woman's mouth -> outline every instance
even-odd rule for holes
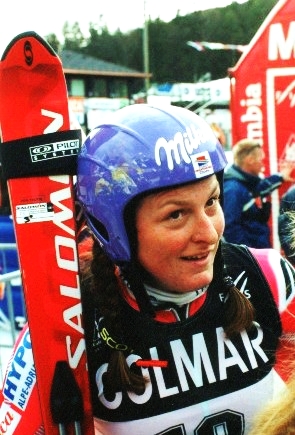
[[[191,256],[187,256],[181,257],[183,260],[188,261],[198,261],[206,259],[208,257],[209,253],[205,253],[203,254],[195,255]]]

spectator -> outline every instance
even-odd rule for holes
[[[295,264],[295,187],[293,184],[282,197],[280,207],[280,214],[278,220],[278,232],[282,250],[283,250],[286,257],[294,266]]]
[[[284,181],[292,181],[291,173],[294,168],[294,163],[285,162],[281,167],[281,172],[264,178],[262,176],[264,169],[264,152],[259,142],[248,139],[243,139],[234,145],[233,150],[233,164],[226,170],[224,178],[224,203],[225,225],[224,237],[227,242],[246,245],[255,248],[267,248],[271,247],[270,234],[270,229],[268,223],[271,211],[270,194],[276,189],[281,186]]]

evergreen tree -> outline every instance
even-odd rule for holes
[[[171,82],[195,82],[205,75],[209,76],[213,79],[223,78],[228,75],[228,69],[235,65],[240,55],[239,51],[211,50],[200,52],[187,45],[187,41],[197,41],[220,42],[226,44],[238,44],[245,45],[249,43],[271,10],[278,0],[249,0],[241,5],[235,2],[226,7],[194,12],[185,16],[177,15],[173,20],[167,23],[159,19],[148,21],[149,51],[149,68],[152,75],[152,82],[160,83]],[[70,26],[67,21],[63,28],[64,41],[63,48],[85,53],[100,59],[128,67],[140,71],[144,71],[143,54],[143,29],[139,28],[123,34],[119,29],[111,34],[101,15],[98,24],[89,23],[89,34],[87,38],[83,35],[77,22]],[[59,44],[55,35],[51,34],[48,39],[53,47],[58,50]]]

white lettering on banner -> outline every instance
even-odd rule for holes
[[[69,333],[65,338],[65,343],[69,365],[73,370],[77,368],[83,356],[86,355],[86,348],[84,336],[84,330],[82,326],[82,309],[80,287],[78,271],[78,257],[74,229],[67,225],[66,221],[72,221],[73,217],[73,212],[65,203],[65,201],[71,200],[71,191],[70,186],[51,192],[50,199],[55,208],[53,223],[65,232],[68,236],[56,234],[54,242],[57,266],[65,271],[70,272],[69,277],[70,283],[75,282],[75,287],[63,282],[60,286],[59,290],[61,295],[68,298],[75,299],[75,303],[66,308],[63,313],[63,320],[72,330],[76,332],[75,339]],[[65,176],[53,176],[48,178],[57,183],[68,184],[70,179],[66,174]]]
[[[185,133],[179,132],[175,134],[174,138],[168,141],[162,137],[158,139],[155,145],[155,160],[157,165],[161,166],[162,162],[161,155],[161,150],[165,151],[165,156],[169,170],[173,170],[174,164],[178,165],[181,163],[181,159],[186,163],[190,164],[191,160],[190,155],[194,153],[194,151],[198,149],[201,144],[212,140],[217,141],[209,126],[205,125],[200,129],[198,129],[193,125],[187,128]]]
[[[216,338],[215,349],[217,346],[218,358],[218,372],[214,373],[213,365],[211,361],[210,351],[213,343],[207,344],[203,333],[194,334],[192,337],[192,358],[188,352],[181,338],[170,342],[174,363],[170,362],[168,366],[175,367],[179,381],[177,385],[167,387],[165,383],[165,371],[159,367],[153,367],[157,387],[160,398],[176,395],[189,390],[192,386],[189,385],[189,380],[192,380],[196,388],[202,387],[208,383],[212,384],[224,380],[228,378],[228,369],[236,367],[242,374],[258,367],[258,361],[268,362],[268,358],[261,346],[263,338],[263,332],[259,325],[255,324],[257,335],[251,339],[246,331],[241,332],[241,343],[243,352],[246,351],[247,358],[240,353],[239,350],[230,339],[226,338],[224,331],[222,327],[216,328]],[[123,397],[122,392],[117,392],[113,400],[108,402],[103,393],[103,383],[102,379],[103,375],[108,369],[108,364],[104,363],[97,371],[96,376],[96,381],[98,389],[98,397],[102,404],[109,409],[117,409],[121,404]],[[152,396],[152,390],[153,386],[149,381],[146,385],[146,390],[144,394],[140,396],[134,394],[128,393],[130,400],[135,403],[140,404],[146,403]],[[150,354],[152,359],[159,359],[157,349],[154,347],[150,349]],[[141,357],[136,355],[130,355],[127,360],[129,366]],[[146,376],[148,368],[143,375]],[[206,375],[206,379],[202,378]]]
[[[295,58],[295,21],[290,21],[287,35],[285,38],[285,33],[283,28],[282,23],[275,23],[269,26],[268,56],[269,61],[274,61],[279,59],[286,60],[293,58]]]
[[[241,123],[247,124],[245,137],[248,137],[249,139],[256,140],[263,146],[263,134],[262,125],[263,121],[262,102],[262,87],[261,83],[253,83],[248,85],[245,89],[245,98],[240,101],[240,105],[245,108],[245,113],[241,115]]]

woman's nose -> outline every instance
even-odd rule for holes
[[[192,239],[194,242],[199,241],[205,241],[208,243],[215,243],[218,238],[218,235],[213,221],[205,214],[198,219],[195,219],[194,226],[192,230]]]

